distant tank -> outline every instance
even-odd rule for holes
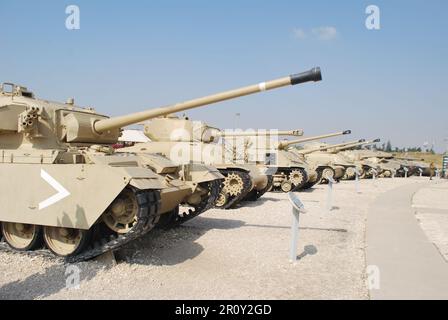
[[[388,178],[396,176],[399,177],[404,177],[407,170],[407,175],[417,174],[413,164],[405,160],[396,158],[390,153],[384,151],[360,149],[361,150],[353,150],[341,152],[342,155],[353,161],[362,165],[363,170],[361,178],[370,178],[373,174],[373,169],[377,170],[377,175],[380,177]],[[379,141],[379,139],[373,141],[364,143],[363,145],[373,144]]]
[[[353,170],[356,168],[355,164],[335,153],[330,150],[356,143],[360,141],[360,140],[333,145],[325,144],[322,143],[305,145],[304,149],[296,150],[295,152],[304,156],[307,162],[316,167],[325,167],[322,172],[322,177],[320,182],[327,182],[330,178],[338,181],[343,177],[348,169]]]
[[[273,177],[272,185],[269,187],[275,191],[282,190],[284,193],[302,187],[308,180],[308,173],[309,169],[306,163],[288,153],[287,151],[277,149],[277,145],[270,151],[263,149],[265,156],[261,159],[249,159],[249,149],[252,148],[250,141],[249,143],[245,143],[245,147],[241,155],[237,156],[234,155],[236,161],[247,164],[248,163],[256,164],[259,169],[271,172]],[[233,133],[226,132],[222,134],[227,143],[230,139],[232,145],[238,144],[237,138],[246,136],[250,136],[254,137],[264,135],[261,133]],[[284,135],[300,135],[304,133],[300,130],[295,131],[277,132],[277,134]],[[262,138],[270,137],[266,135]]]
[[[271,169],[275,171],[273,175],[274,179],[273,187],[274,191],[279,191],[288,192],[292,190],[297,190],[309,188],[316,184],[321,178],[326,166],[312,166],[306,162],[305,158],[302,154],[293,152],[295,150],[292,146],[309,141],[316,140],[343,135],[350,134],[351,130],[324,135],[277,142],[268,141],[265,145],[267,149],[265,150],[266,158],[256,164],[264,169]],[[304,131],[298,130],[291,131],[271,131],[275,133],[275,138],[279,136],[293,136],[302,135]],[[232,137],[251,136],[255,137],[255,133],[240,133],[226,134],[226,138]],[[264,136],[268,138],[272,138],[272,136],[265,133]],[[258,132],[257,136],[263,135]]]
[[[384,170],[376,160],[369,157],[373,154],[368,150],[360,149],[362,150],[350,150],[358,147],[371,145],[380,142],[380,139],[374,139],[376,140],[366,141],[363,140],[357,143],[332,149],[332,152],[338,152],[338,154],[346,159],[350,162],[353,162],[358,170],[359,177],[362,179],[372,177],[375,171],[377,176],[381,174],[387,175],[387,171],[392,175],[393,171]],[[352,171],[346,170],[346,173],[342,179],[345,180],[353,180],[356,176],[356,172]]]
[[[3,209],[0,213],[1,228],[3,237],[10,247],[20,251],[32,250],[44,245],[58,256],[70,257],[70,261],[87,260],[108,251],[116,249],[151,230],[163,214],[175,211],[182,202],[187,202],[192,195],[192,188],[183,181],[188,171],[179,172],[179,167],[161,155],[149,154],[115,153],[112,146],[117,143],[122,127],[153,118],[262,91],[320,79],[320,70],[316,68],[308,72],[164,107],[113,118],[96,113],[93,109],[76,107],[72,99],[65,104],[36,99],[25,87],[12,84],[2,84],[0,88],[0,176],[4,182],[0,187]]]
[[[409,175],[420,175],[420,171],[422,175],[423,176],[430,176],[431,172],[430,165],[427,163],[422,159],[417,159],[417,158],[401,156],[402,157],[393,157],[398,161],[400,161],[409,168]]]

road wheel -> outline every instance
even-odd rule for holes
[[[291,191],[293,186],[292,187],[292,183],[289,181],[283,181],[281,184],[281,188],[284,193],[287,193]]]
[[[48,248],[55,254],[59,256],[65,257],[77,254],[81,252],[86,246],[89,241],[90,236],[90,232],[87,230],[76,229],[60,227],[53,227],[45,226],[43,234],[45,243]]]
[[[324,169],[322,173],[322,179],[329,181],[329,179],[334,179],[335,173],[335,172],[332,168],[328,167]]]
[[[11,248],[19,251],[23,251],[32,250],[38,248],[42,243],[42,236],[41,227],[35,225],[18,223],[2,222],[2,234],[5,240]]]
[[[221,208],[225,206],[228,201],[229,198],[226,192],[225,191],[221,191],[215,203],[215,206],[219,208]]]
[[[132,189],[128,188],[123,190],[111,204],[106,211],[104,215],[103,219],[106,225],[113,231],[120,234],[124,234],[128,232],[134,225],[137,221],[137,216],[139,208],[135,192],[134,193]]]
[[[392,177],[392,172],[389,170],[385,170],[383,173],[383,177],[388,178]]]

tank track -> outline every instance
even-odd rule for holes
[[[115,250],[128,243],[142,236],[154,227],[159,217],[158,213],[160,206],[160,195],[158,191],[152,190],[147,191],[134,189],[136,196],[137,202],[139,206],[137,223],[133,226],[131,230],[125,234],[104,233],[100,235],[100,238],[93,242],[87,249],[76,255],[63,258],[55,256],[49,249],[42,249],[22,252],[11,249],[6,243],[2,242],[0,248],[2,250],[19,254],[25,254],[29,256],[38,256],[49,257],[53,260],[64,263],[75,263],[89,260],[110,251]]]
[[[320,180],[319,183],[320,184],[328,184],[328,180],[322,175]],[[325,170],[327,168],[331,169],[333,172],[333,178],[337,183],[338,181],[339,180],[334,178],[335,172],[335,170],[331,167],[327,167],[322,170]]]
[[[259,191],[257,191],[257,194],[256,199],[258,199],[264,195],[266,193],[270,191],[273,186],[274,178],[272,175],[268,175],[268,182],[265,188]]]
[[[186,211],[180,212],[180,210],[176,210],[172,213],[168,213],[169,216],[165,222],[162,214],[161,220],[162,224],[156,226],[163,229],[169,229],[177,227],[190,220],[198,216],[204,212],[214,207],[222,187],[222,180],[213,180],[205,183],[201,183],[200,186],[208,190],[208,196],[203,198],[201,202],[197,205],[192,208],[190,208]]]
[[[235,170],[222,170],[221,174],[222,173],[226,176],[231,173],[235,174],[241,177],[241,178],[243,182],[243,188],[242,192],[238,195],[229,200],[221,209],[230,209],[240,202],[248,195],[251,190],[250,189],[252,185],[250,176],[248,172],[241,171]]]
[[[307,173],[305,169],[301,168],[291,168],[291,171],[296,170],[301,171],[304,177],[303,181],[298,185],[296,185],[293,189],[293,191],[297,191],[304,188],[304,187],[307,183],[309,179],[308,173]]]
[[[59,257],[54,255],[50,250],[46,249],[41,249],[30,251],[18,251],[13,249],[5,242],[2,240],[0,243],[0,251],[23,256],[27,256],[31,258],[36,257],[43,257],[58,263],[63,263],[65,262],[64,258]]]
[[[267,176],[268,182],[265,188],[261,190],[257,190],[255,189],[250,192],[243,200],[244,201],[255,201],[262,197],[265,193],[270,191],[273,186],[274,178],[271,174]]]
[[[313,182],[308,181],[302,188],[302,190],[306,190],[312,188],[312,187],[320,182],[322,178],[323,170],[324,169],[318,169],[316,170],[317,174],[317,179]]]
[[[298,185],[293,185],[293,189],[292,187],[291,191],[296,191],[303,188],[306,184],[308,181],[308,175],[305,169],[298,167],[289,167],[291,168],[283,169],[282,170],[283,174],[288,177],[290,173],[294,170],[298,170],[298,171],[302,172],[302,173],[304,177],[304,181]],[[281,186],[277,186],[272,188],[272,191],[278,193],[283,193]],[[290,179],[285,179],[288,180]],[[284,181],[283,179],[282,182]]]

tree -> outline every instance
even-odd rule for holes
[[[385,151],[387,152],[391,152],[392,150],[392,146],[390,140],[387,141],[387,142]]]

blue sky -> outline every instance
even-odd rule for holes
[[[65,101],[69,97],[75,97],[78,104],[95,107],[101,114],[118,115],[159,106],[262,81],[321,66],[324,80],[318,83],[282,89],[187,112],[192,118],[204,120],[217,127],[232,128],[235,124],[235,113],[241,113],[236,125],[242,128],[303,128],[308,136],[351,128],[355,137],[390,139],[395,146],[420,146],[426,141],[435,143],[439,152],[445,149],[444,137],[448,137],[448,61],[448,18],[448,2],[443,0],[421,1],[412,0],[376,1],[204,1],[0,1],[0,23],[2,34],[0,45],[0,81],[11,81],[26,85],[42,98]],[[381,30],[371,32],[365,28],[365,8],[372,3],[381,9]],[[78,5],[81,12],[81,29],[69,31],[65,27],[65,7],[72,4]]]

